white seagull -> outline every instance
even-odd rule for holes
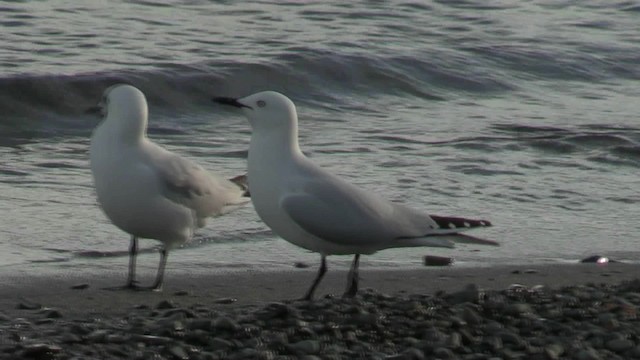
[[[397,203],[391,202],[370,191],[363,190],[324,170],[303,155],[298,144],[298,121],[295,105],[289,98],[277,92],[265,91],[242,98],[215,97],[213,101],[241,108],[251,124],[252,130],[248,160],[248,176],[252,202],[259,216],[276,234],[293,244],[321,254],[321,264],[319,272],[303,299],[311,299],[316,288],[326,271],[326,256],[355,254],[349,273],[345,297],[354,297],[358,289],[358,268],[360,254],[371,254],[386,248],[424,246],[453,247],[455,242],[498,246],[496,242],[465,235],[460,232],[474,228],[491,226],[490,221],[430,215]]]
[[[147,138],[148,107],[144,94],[138,89],[130,85],[118,84],[106,89],[99,104],[86,111],[102,114],[103,119],[91,135],[90,162],[97,197],[102,209],[114,225],[131,235],[128,279],[125,288],[138,288],[135,278],[136,256],[138,249],[138,238],[156,239],[163,244],[157,276],[150,290],[162,290],[164,270],[169,250],[191,240],[195,229],[204,226],[206,218],[221,215],[248,202],[241,185],[208,173],[199,165],[159,146]]]

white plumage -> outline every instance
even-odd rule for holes
[[[137,238],[149,238],[162,242],[161,259],[157,276],[152,288],[158,291],[162,287],[164,268],[169,250],[190,240],[196,228],[204,226],[206,218],[218,216],[247,202],[243,189],[233,182],[210,174],[199,165],[165,149],[149,140],[146,135],[148,113],[146,99],[142,92],[133,86],[119,84],[105,90],[101,103],[93,109],[99,111],[104,115],[104,119],[94,131],[91,140],[90,161],[98,200],[104,212],[114,225],[131,235],[129,278],[126,287],[135,287],[135,258],[137,251]]]
[[[305,297],[310,299],[326,270],[326,255],[355,254],[350,272],[349,283],[345,296],[353,296],[357,293],[359,256],[388,248],[415,246],[453,247],[455,242],[496,245],[493,241],[481,239],[459,233],[472,228],[490,226],[488,221],[454,217],[432,216],[397,203],[391,202],[374,193],[357,187],[317,166],[302,153],[298,144],[297,112],[292,101],[282,94],[271,91],[265,91],[239,99],[225,98],[214,98],[217,102],[242,108],[252,127],[248,164],[251,198],[258,215],[273,231],[284,239],[303,248],[320,253],[322,262],[319,273]]]

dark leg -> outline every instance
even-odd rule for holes
[[[132,235],[130,243],[129,254],[129,269],[127,281],[125,288],[137,288],[135,277],[136,265],[136,258],[138,250],[138,242],[136,236]]]
[[[156,291],[160,291],[162,290],[164,271],[165,271],[165,267],[168,255],[168,250],[164,249],[163,247],[160,251],[160,261],[157,274],[156,279],[152,286],[151,285],[150,290]]]
[[[358,291],[359,271],[358,272],[360,254],[355,254],[348,276],[348,283],[347,288],[342,297],[349,298],[355,297]]]
[[[321,264],[318,272],[316,277],[311,286],[304,297],[303,296],[302,300],[311,300],[315,291],[316,288],[322,279],[325,274],[327,270],[326,261],[326,257],[325,255],[321,255]]]

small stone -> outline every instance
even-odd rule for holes
[[[454,354],[452,350],[443,347],[439,347],[434,350],[434,351],[433,355],[437,358],[442,359],[455,359],[457,358],[455,354]]]
[[[175,292],[172,294],[175,296],[187,296],[191,294],[186,290],[180,290]]]
[[[115,344],[121,344],[125,343],[129,340],[129,336],[124,336],[120,334],[110,334],[106,336],[105,341],[106,343]]]
[[[37,303],[32,302],[27,300],[24,300],[17,305],[17,309],[26,310],[37,310],[42,309],[42,305]]]
[[[232,342],[222,338],[216,337],[215,337],[210,341],[210,345],[213,349],[218,350],[225,350],[233,347],[233,343]]]
[[[234,303],[238,301],[236,298],[227,297],[225,298],[221,298],[214,300],[214,303],[221,304],[230,304]]]
[[[293,351],[302,353],[303,354],[317,354],[320,350],[320,345],[319,341],[315,340],[303,340],[290,345],[290,347]]]
[[[423,264],[426,266],[447,266],[452,265],[454,261],[453,258],[449,257],[436,256],[430,255],[425,255],[423,258]]]
[[[210,330],[212,325],[212,321],[210,319],[202,318],[197,318],[187,322],[187,328],[194,330],[201,330],[208,331]]]
[[[446,344],[448,348],[452,349],[456,349],[460,347],[462,344],[462,338],[460,334],[456,332],[454,332],[450,334]]]
[[[295,268],[308,268],[309,266],[309,265],[303,262],[295,262],[294,265]]]
[[[34,359],[45,360],[57,358],[57,354],[63,350],[59,346],[50,344],[29,344],[24,347],[22,351],[22,358],[30,358]]]
[[[598,323],[603,327],[609,330],[613,330],[618,328],[620,326],[619,322],[614,314],[610,313],[604,313],[598,315]]]
[[[602,359],[598,353],[592,348],[588,348],[586,349],[582,349],[577,352],[574,356],[574,360],[600,360]]]
[[[106,342],[106,338],[108,334],[109,333],[105,330],[95,330],[87,335],[86,334],[86,339],[92,342],[98,343],[102,343]]]
[[[163,315],[163,317],[168,318],[170,317],[176,320],[180,319],[189,318],[191,318],[189,319],[197,317],[195,313],[189,310],[180,308],[174,308],[176,309],[171,309],[166,311]]]
[[[47,312],[46,310],[45,316],[46,318],[53,319],[62,318],[63,316],[61,312],[57,310],[48,310]]]
[[[506,309],[506,312],[511,315],[517,315],[530,314],[534,313],[534,311],[530,305],[526,303],[512,303],[514,304],[509,304]]]
[[[162,310],[163,309],[172,309],[176,307],[173,302],[172,302],[168,300],[163,300],[157,304],[155,308],[158,309]]]
[[[70,333],[66,333],[61,336],[61,342],[64,343],[68,344],[71,343],[78,343],[82,341],[82,339],[77,335]]]
[[[256,313],[256,317],[261,320],[266,321],[273,319],[296,318],[300,318],[300,311],[293,307],[283,303],[275,302],[269,304],[263,309],[257,312]]]
[[[621,353],[626,351],[630,349],[635,346],[634,342],[628,339],[614,339],[607,342],[606,343],[606,348],[617,353]]]
[[[183,347],[176,345],[177,346],[172,346],[168,348],[168,353],[173,359],[180,360],[188,360],[189,356]]]
[[[546,345],[544,348],[544,352],[548,359],[560,359],[565,350],[563,346],[562,345],[557,343],[553,343],[553,344]]]
[[[475,310],[468,306],[466,307],[465,307],[462,313],[462,318],[470,325],[476,325],[482,322],[482,318]]]
[[[84,290],[89,288],[90,286],[89,284],[83,283],[81,284],[77,284],[70,287],[71,289],[76,290]]]
[[[452,304],[459,304],[467,302],[475,303],[479,301],[481,293],[477,285],[473,284],[468,284],[463,290],[459,291],[446,295],[445,294],[445,298]]]
[[[161,336],[148,335],[134,334],[131,339],[134,341],[139,342],[150,345],[162,345],[170,343],[173,341],[172,339],[167,337]]]
[[[240,329],[240,325],[234,320],[228,317],[224,316],[217,318],[213,321],[213,327],[218,330],[230,331],[234,332]]]

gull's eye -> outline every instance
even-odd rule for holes
[[[264,107],[266,106],[266,102],[262,100],[258,100],[256,104],[257,104],[258,107]]]

